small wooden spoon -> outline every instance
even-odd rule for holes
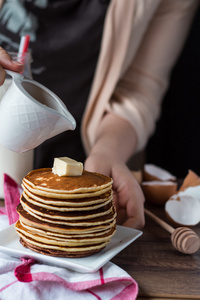
[[[171,233],[171,242],[175,249],[182,253],[187,254],[193,254],[199,250],[200,246],[200,239],[198,235],[192,230],[186,227],[179,227],[175,229],[171,226],[162,220],[151,212],[145,208],[144,210],[146,215],[150,217],[158,224],[170,233]]]

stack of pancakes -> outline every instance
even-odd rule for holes
[[[84,257],[100,251],[109,243],[116,230],[116,212],[113,204],[112,179],[101,174],[84,171],[80,176],[60,176],[53,174],[51,168],[45,168],[32,171],[25,176],[22,183],[23,191],[17,210],[19,214],[19,220],[15,226],[16,230],[20,237],[20,241],[22,245],[34,251],[47,255],[63,257]]]

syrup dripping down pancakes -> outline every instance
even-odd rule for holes
[[[19,214],[19,219],[15,225],[16,231],[19,234],[22,245],[34,251],[47,255],[63,257],[82,257],[91,255],[100,251],[109,243],[111,238],[116,233],[116,212],[113,203],[112,179],[101,174],[89,172],[84,170],[81,176],[59,176],[53,173],[51,168],[45,168],[32,171],[25,176],[22,183],[23,191],[17,210]]]

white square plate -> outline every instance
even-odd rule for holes
[[[112,238],[109,244],[100,252],[96,254],[87,257],[81,258],[63,258],[44,255],[23,247],[19,241],[19,237],[15,230],[14,225],[12,225],[7,228],[1,231],[0,232],[0,252],[18,258],[24,257],[25,258],[32,258],[41,263],[63,267],[79,272],[84,273],[90,273],[95,272],[104,265],[116,255],[125,248],[129,245],[140,236],[143,235],[141,231],[121,226],[117,226],[117,229],[115,234]]]

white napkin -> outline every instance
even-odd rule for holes
[[[43,264],[34,263],[34,260],[30,259],[22,259],[22,262],[18,259],[12,258],[4,254],[0,254],[0,299],[3,300],[49,300],[54,299],[58,300],[71,299],[77,299],[82,300],[93,299],[106,300],[110,299],[114,300],[121,299],[131,300],[136,299],[138,291],[138,285],[126,272],[117,266],[110,262],[108,263],[97,272],[84,274],[71,271],[67,269]]]

